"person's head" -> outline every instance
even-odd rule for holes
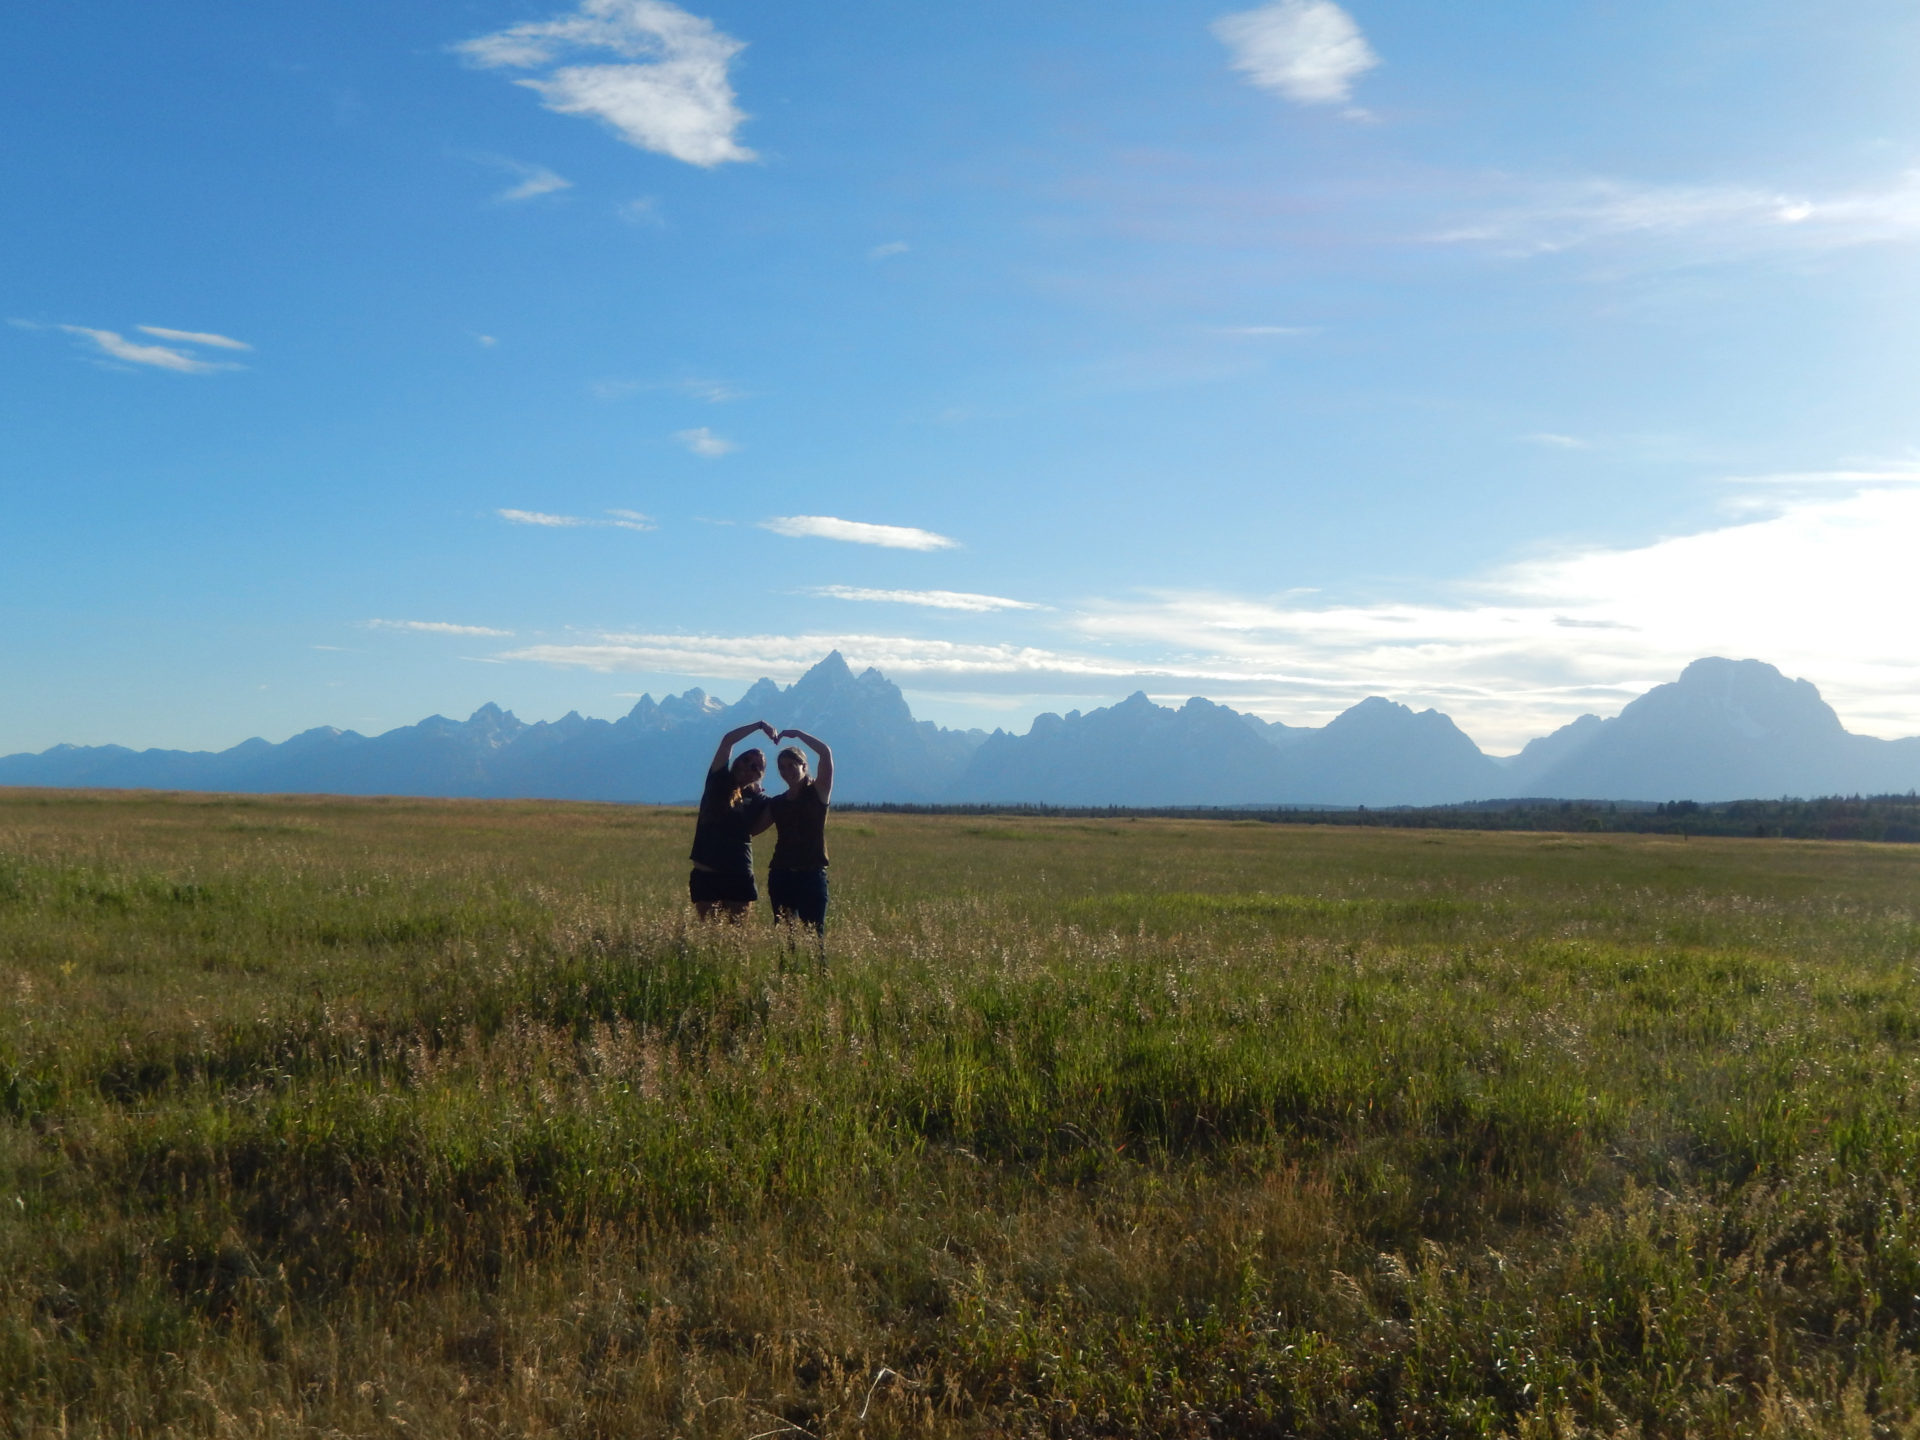
[[[788,746],[779,751],[777,763],[780,775],[790,789],[806,782],[809,774],[807,757],[798,747]]]
[[[733,759],[729,768],[737,796],[739,791],[749,786],[756,785],[763,779],[766,769],[765,753],[755,748],[743,751]]]

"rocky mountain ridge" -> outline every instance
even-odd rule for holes
[[[1701,659],[1606,720],[1588,714],[1506,758],[1487,757],[1446,715],[1371,696],[1317,729],[1265,721],[1198,697],[1169,709],[1138,693],[1109,708],[1037,717],[1025,735],[950,730],[914,718],[900,689],[873,668],[857,675],[835,651],[786,688],[762,678],[730,706],[696,688],[656,702],[649,695],[613,722],[570,713],[557,721],[527,723],[489,703],[463,722],[437,716],[372,737],[322,726],[275,745],[257,738],[218,753],[59,746],[36,755],[0,756],[0,785],[574,799],[667,803],[690,801],[720,733],[757,717],[818,733],[835,746],[841,800],[1089,805],[1436,805],[1522,796],[1602,800],[1720,800],[1920,790],[1920,738],[1891,741],[1850,734],[1813,686],[1755,660]]]

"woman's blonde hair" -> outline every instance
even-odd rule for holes
[[[729,805],[734,806],[740,803],[745,786],[741,781],[740,767],[752,757],[758,757],[760,774],[764,774],[766,766],[764,752],[756,748],[743,751],[733,759],[729,767],[729,771],[736,783],[729,797]]]

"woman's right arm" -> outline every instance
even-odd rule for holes
[[[757,731],[764,732],[770,740],[777,740],[779,734],[766,721],[756,721],[739,727],[726,733],[720,740],[709,768],[710,773],[728,768],[733,747],[749,735]]]

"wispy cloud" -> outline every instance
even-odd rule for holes
[[[238,351],[251,351],[253,346],[245,342],[215,333],[186,331],[142,324],[135,327],[140,332],[164,340],[205,347]]]
[[[573,12],[551,20],[523,23],[453,46],[467,61],[482,68],[545,72],[514,82],[536,92],[553,112],[599,119],[630,145],[703,167],[755,158],[735,137],[744,119],[728,77],[728,66],[745,44],[718,30],[711,22],[661,0],[586,0]],[[567,59],[613,56],[617,63],[565,64]]]
[[[1300,104],[1346,104],[1354,81],[1380,61],[1351,16],[1331,0],[1277,0],[1258,9],[1227,15],[1213,23],[1212,32],[1232,53],[1231,65],[1253,84]]]
[[[1062,674],[1108,676],[1133,673],[1102,662],[1031,647],[986,643],[951,642],[904,636],[828,633],[740,636],[608,633],[583,642],[534,645],[504,653],[503,658],[612,672],[648,672],[734,679],[793,678],[835,648],[856,668],[872,666],[893,677],[1052,677]]]
[[[520,177],[517,183],[493,197],[498,203],[513,203],[522,202],[572,188],[574,183],[546,167],[495,156],[497,164]]]
[[[944,590],[916,590],[874,589],[836,585],[815,587],[810,593],[827,598],[864,602],[903,604],[935,609],[979,613],[1002,611],[1035,611],[1049,608],[1038,604],[992,595]]]
[[[1319,327],[1264,324],[1241,325],[1212,327],[1212,332],[1219,335],[1246,338],[1293,338],[1309,336],[1319,333]]]
[[[737,443],[715,434],[710,428],[704,426],[675,432],[673,438],[694,454],[707,458],[718,458],[739,449]]]
[[[615,528],[636,531],[649,531],[656,528],[654,522],[643,513],[628,509],[611,509],[605,512],[605,518],[576,516],[501,507],[496,513],[511,524],[548,528]]]
[[[710,404],[720,404],[743,398],[748,392],[724,381],[699,379],[691,379],[672,383],[671,388]]]
[[[875,245],[867,253],[870,260],[882,260],[907,253],[912,249],[907,242],[900,240]]]
[[[1567,450],[1576,450],[1589,448],[1589,442],[1578,437],[1550,432],[1537,432],[1524,437],[1528,442],[1551,448]]]
[[[86,339],[102,354],[120,362],[186,374],[202,374],[237,368],[233,363],[204,360],[177,346],[146,344],[130,340],[118,332],[62,323],[54,328]],[[137,327],[152,334],[184,339],[190,332],[170,332],[144,327]],[[216,337],[222,348],[251,349],[242,342]],[[194,343],[208,343],[197,339]]]
[[[1910,555],[1920,548],[1920,467],[1893,466],[1821,476],[1764,477],[1739,482],[1729,524],[1633,546],[1574,550],[1517,564],[1461,584],[1438,602],[1319,605],[1186,593],[1094,607],[1073,622],[1089,639],[1190,657],[1196,665],[1285,686],[1296,698],[1295,718],[1323,718],[1366,693],[1388,693],[1448,709],[1482,743],[1515,746],[1587,709],[1609,710],[1704,654],[1757,657],[1814,680],[1853,728],[1880,734],[1920,733],[1920,696],[1911,661]]]
[[[1761,250],[1817,250],[1920,239],[1920,171],[1911,171],[1881,188],[1819,195],[1744,185],[1659,185],[1604,179],[1537,185],[1511,203],[1434,232],[1429,238],[1438,243],[1486,245],[1516,255],[1551,253],[1612,241],[1653,240],[1697,243],[1718,253],[1748,253]]]
[[[622,400],[638,394],[652,392],[669,392],[682,394],[709,404],[720,404],[744,398],[749,392],[731,383],[721,380],[694,378],[670,381],[655,381],[627,378],[607,378],[591,382],[588,390],[595,398],[607,401]],[[678,439],[698,434],[696,432],[682,432]]]
[[[834,517],[801,515],[797,516],[773,517],[761,523],[761,527],[780,535],[798,538],[818,538],[890,548],[924,551],[959,548],[959,541],[923,529],[846,520]]]
[[[373,619],[364,623],[368,629],[472,637],[510,638],[515,632],[489,627],[430,621]]]
[[[1920,465],[1893,464],[1740,479],[1728,485],[1735,506],[1723,524],[1638,545],[1567,550],[1463,580],[1435,598],[1339,603],[1305,591],[1270,597],[1165,591],[1095,603],[1045,620],[1056,638],[1048,645],[1001,644],[990,633],[956,641],[867,633],[716,635],[614,634],[516,649],[509,658],[557,665],[729,678],[792,677],[832,648],[919,687],[1111,697],[1137,687],[1161,695],[1200,694],[1299,723],[1321,723],[1371,693],[1439,707],[1491,750],[1512,749],[1588,710],[1607,714],[1705,654],[1760,658],[1815,681],[1852,730],[1883,735],[1920,734],[1920,692],[1912,663],[1910,556],[1920,552]],[[820,593],[921,605],[931,593],[828,588]]]
[[[626,201],[615,207],[615,215],[624,222],[637,228],[664,229],[666,223],[655,196],[641,196]]]

